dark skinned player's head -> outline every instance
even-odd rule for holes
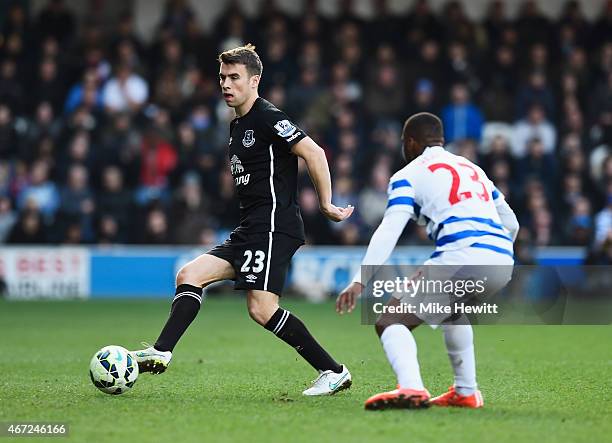
[[[403,154],[405,159],[408,163],[420,155],[426,147],[433,146],[444,146],[444,134],[442,122],[438,117],[430,113],[423,112],[412,115],[408,118],[404,124],[402,136],[403,144]]]

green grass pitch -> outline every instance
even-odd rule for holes
[[[141,340],[154,341],[167,316],[170,301],[0,302],[0,421],[61,421],[70,424],[70,441],[89,442],[145,441],[152,442],[361,442],[486,441],[591,442],[612,441],[612,328],[590,326],[479,326],[475,333],[479,380],[486,402],[483,410],[434,409],[411,411],[364,412],[363,401],[372,394],[394,387],[394,377],[372,328],[360,325],[359,314],[337,317],[331,304],[314,305],[289,299],[284,305],[302,318],[316,336],[338,360],[348,365],[355,379],[352,389],[327,398],[303,398],[300,393],[316,375],[297,353],[249,320],[244,301],[237,297],[207,299],[195,322],[177,347],[170,370],[160,376],[142,374],[131,392],[121,396],[110,396],[97,391],[88,378],[88,361],[98,348],[112,343],[135,349]],[[415,332],[424,381],[433,395],[445,390],[451,383],[451,373],[440,332],[423,327]]]

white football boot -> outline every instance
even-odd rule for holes
[[[132,354],[138,363],[140,373],[146,372],[150,372],[153,374],[159,374],[165,371],[170,363],[173,354],[169,351],[159,351],[145,343],[142,345],[149,346],[145,349],[132,351]]]
[[[312,386],[304,391],[303,390],[303,395],[310,396],[316,396],[333,395],[340,391],[350,388],[352,381],[351,375],[346,366],[342,365],[342,373],[336,373],[331,370],[321,372],[316,380],[314,380]]]

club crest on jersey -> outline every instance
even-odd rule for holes
[[[254,142],[255,144],[254,130],[246,130],[242,141],[243,146],[247,148],[253,146]]]
[[[296,131],[296,127],[288,120],[282,120],[277,122],[273,127],[277,130],[277,134],[282,137],[285,138],[289,137]]]

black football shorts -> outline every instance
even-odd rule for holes
[[[231,264],[235,271],[235,290],[262,290],[271,292],[280,296],[284,287],[287,274],[291,260],[296,251],[305,243],[301,240],[278,232],[248,233],[234,231],[226,241],[206,253],[227,261]]]

